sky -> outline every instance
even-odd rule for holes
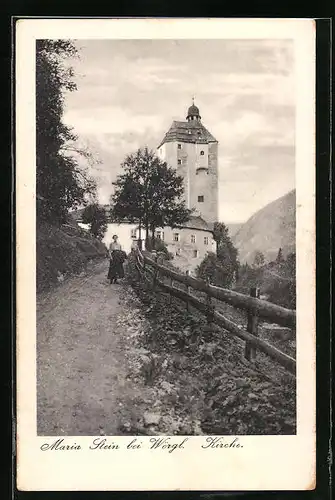
[[[243,222],[268,203],[295,188],[295,99],[293,45],[292,40],[78,40],[79,58],[70,61],[75,71],[76,91],[66,95],[64,121],[73,128],[80,138],[101,161],[93,173],[98,182],[100,203],[107,203],[113,190],[112,182],[121,171],[120,164],[126,155],[144,146],[156,149],[173,120],[184,120],[193,97],[202,117],[202,122],[219,142],[219,219],[226,223]]]

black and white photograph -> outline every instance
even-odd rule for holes
[[[295,434],[295,118],[293,42],[289,40],[36,40],[37,276],[38,433],[50,435],[186,434]],[[252,341],[257,336],[260,348]]]
[[[184,449],[193,437],[201,438],[203,450],[231,448],[237,454],[247,436],[298,436],[299,405],[297,383],[297,317],[299,301],[297,279],[299,244],[297,237],[297,190],[302,169],[297,147],[297,100],[299,86],[296,42],[293,37],[231,37],[225,38],[165,37],[85,37],[84,29],[81,36],[35,36],[34,73],[35,146],[34,209],[36,258],[28,263],[35,271],[35,351],[36,431],[44,455],[80,448],[80,437],[89,438],[91,451],[118,449],[117,436],[126,439],[127,448],[161,450],[172,454]]]

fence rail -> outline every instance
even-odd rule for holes
[[[270,319],[274,323],[294,329],[296,324],[296,312],[259,299],[259,292],[256,288],[251,290],[252,297],[211,285],[207,282],[192,277],[187,274],[183,275],[172,269],[157,263],[157,257],[154,259],[143,254],[138,249],[136,255],[137,262],[136,266],[140,275],[150,281],[154,289],[159,288],[166,293],[186,302],[187,308],[191,305],[207,317],[208,321],[216,324],[240,339],[246,342],[245,357],[250,360],[255,358],[257,349],[267,355],[294,375],[296,371],[296,360],[258,337],[258,318]],[[215,309],[211,302],[212,298],[246,311],[248,315],[248,324],[246,330],[237,325]],[[206,302],[201,300],[190,293],[191,288],[206,294]],[[174,281],[185,285],[186,291],[172,285]],[[169,285],[159,279],[159,275],[167,277],[171,280]],[[144,275],[147,270],[152,278],[150,280]]]
[[[266,319],[271,320],[277,324],[291,328],[295,328],[296,324],[296,315],[295,311],[284,308],[266,301],[212,285],[209,285],[205,282],[192,277],[188,275],[182,275],[164,266],[159,264],[149,257],[143,256],[144,262],[159,270],[160,273],[188,286],[192,288],[203,292],[220,301],[225,302],[237,308],[257,313],[259,317]]]

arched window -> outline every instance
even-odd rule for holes
[[[204,155],[204,151],[202,149],[200,152],[201,157],[202,156]]]

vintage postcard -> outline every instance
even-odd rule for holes
[[[315,488],[315,81],[315,21],[303,19],[20,19],[16,22],[15,78],[17,259],[17,481],[18,490],[135,490],[307,490]]]

